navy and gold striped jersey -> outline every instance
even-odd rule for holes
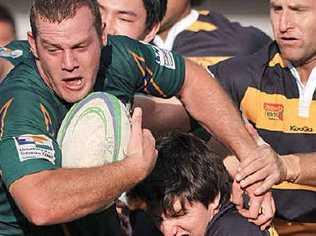
[[[190,14],[178,22],[171,28],[165,41],[163,41],[158,35],[153,42],[159,47],[174,51],[204,66],[212,65],[218,62],[232,57],[238,55],[248,55],[255,52],[272,40],[269,37],[261,31],[254,27],[243,27],[238,23],[230,21],[222,15],[211,11],[205,11],[197,12],[196,10],[192,10]]]
[[[278,153],[282,155],[297,153],[307,153],[316,151],[316,95],[314,92],[316,87],[315,78],[312,74],[305,88],[295,74],[295,68],[285,62],[281,56],[277,44],[273,42],[251,56],[236,57],[208,68],[225,88],[239,108],[254,125],[258,131],[260,136]],[[277,216],[286,220],[300,222],[316,222],[316,187],[287,183],[287,182],[274,187],[273,190],[273,196],[276,202],[277,212]]]
[[[261,231],[258,226],[250,222],[244,217],[239,214],[235,207],[232,203],[228,203],[220,208],[219,212],[216,214],[208,224],[206,234],[203,236],[245,236],[249,235],[254,236],[271,236],[275,235],[274,228],[267,230]]]

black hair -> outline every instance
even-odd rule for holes
[[[150,209],[161,209],[165,214],[170,215],[175,214],[173,207],[174,200],[179,199],[183,208],[186,201],[190,203],[195,202],[200,202],[207,208],[210,203],[214,201],[216,196],[220,193],[220,204],[224,204],[228,202],[230,198],[231,188],[231,179],[223,164],[222,159],[215,153],[210,151],[206,144],[198,138],[190,134],[186,134],[177,132],[167,136],[158,141],[157,150],[158,148],[158,155],[157,162],[151,174],[141,183],[136,187],[138,192],[142,192],[142,196]]]
[[[166,13],[167,7],[167,0],[143,0],[143,2],[146,12],[147,16],[146,21],[146,29],[151,30],[154,25],[161,22]]]
[[[191,1],[191,6],[194,7],[201,5],[205,0],[191,0],[190,3]]]

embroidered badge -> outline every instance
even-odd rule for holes
[[[12,58],[14,59],[19,57],[23,55],[23,51],[21,50],[12,50],[8,48],[3,47],[1,48],[0,49],[0,57],[5,57]]]
[[[28,134],[17,137],[14,138],[20,161],[23,162],[28,160],[41,159],[47,160],[53,164],[55,164],[55,151],[53,145],[53,143],[51,139],[44,135],[39,135]]]
[[[165,67],[169,69],[175,69],[175,63],[173,55],[170,51],[163,49],[157,48],[159,47],[152,46],[155,52],[155,59],[158,64]]]

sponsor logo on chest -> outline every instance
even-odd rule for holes
[[[284,113],[284,108],[283,104],[269,103],[264,103],[264,109],[266,118],[270,120],[278,120],[283,121]]]

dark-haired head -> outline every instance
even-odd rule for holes
[[[216,197],[220,194],[220,204],[224,204],[229,201],[231,189],[231,180],[222,162],[222,159],[216,154],[210,151],[205,143],[196,137],[189,134],[178,133],[174,133],[158,141],[158,157],[156,165],[152,173],[137,187],[139,192],[142,192],[144,198],[150,208],[159,208],[163,210],[164,214],[173,214],[173,204],[175,200],[180,200],[183,208],[186,201],[190,203],[195,202],[200,202],[207,208],[210,203],[214,201]]]

